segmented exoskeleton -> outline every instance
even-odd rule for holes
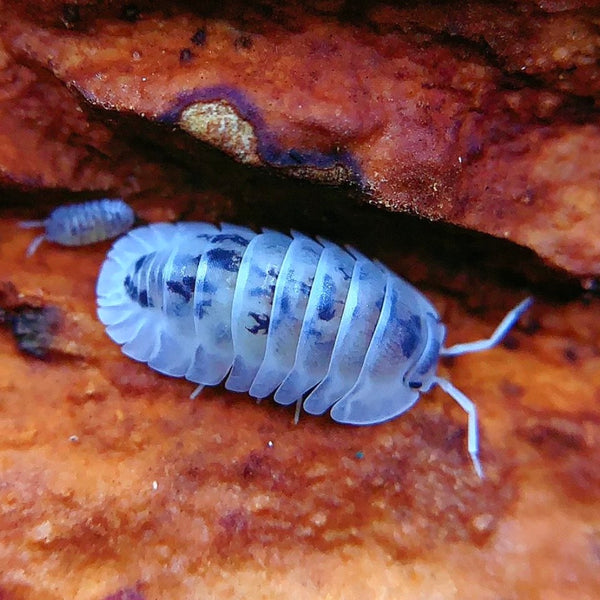
[[[293,231],[291,236],[268,230],[258,233],[244,227],[199,223],[157,224],[133,230],[115,243],[101,270],[97,286],[99,319],[106,325],[108,335],[122,346],[123,353],[165,374],[188,379],[202,386],[225,382],[225,388],[263,398],[273,394],[276,402],[286,405],[294,403],[310,414],[322,414],[331,408],[331,417],[338,422],[359,425],[381,423],[402,414],[437,383],[469,414],[468,447],[476,472],[483,476],[478,457],[478,431],[475,404],[449,382],[436,374],[439,357],[482,351],[497,344],[532,302],[528,298],[510,312],[489,339],[444,348],[445,329],[435,308],[418,290],[387,268],[351,248],[346,249],[321,238],[314,239]]]

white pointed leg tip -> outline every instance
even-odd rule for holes
[[[472,453],[471,457],[473,465],[473,467],[476,473],[481,480],[485,480],[485,477],[481,464],[477,455]]]
[[[193,400],[201,393],[205,386],[201,384],[199,385],[198,385],[190,395],[189,397],[192,401]]]

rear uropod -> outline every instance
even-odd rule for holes
[[[126,355],[166,375],[185,378],[199,384],[192,398],[206,385],[217,385],[227,377],[225,388],[261,399],[274,393],[274,401],[284,405],[296,403],[296,419],[301,406],[310,414],[329,412],[336,422],[365,426],[386,421],[405,412],[437,383],[468,413],[468,449],[478,476],[483,477],[478,455],[478,428],[475,404],[449,382],[435,374],[439,357],[482,351],[497,345],[533,300],[527,299],[509,312],[489,339],[444,348],[445,328],[432,304],[416,289],[377,261],[372,261],[352,248],[344,249],[319,237],[316,241],[295,231],[289,236],[268,230],[258,234],[246,228],[225,224],[220,227],[204,223],[154,224],[133,230],[114,245],[102,267],[97,284],[98,314],[108,333]]]
[[[28,248],[26,253],[28,257],[32,256],[44,239],[66,246],[80,246],[94,243],[116,237],[128,231],[133,225],[135,221],[135,214],[132,208],[121,199],[101,199],[83,203],[59,207],[52,211],[49,217],[43,220],[21,222],[19,227],[26,228],[45,227],[45,232],[34,239]]]

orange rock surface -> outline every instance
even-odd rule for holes
[[[374,4],[354,13],[346,3],[255,4],[242,14],[236,4],[208,5],[192,14],[183,5],[102,3],[2,2],[0,13],[0,305],[0,600],[108,600],[292,598],[596,599],[600,596],[600,299],[592,277],[583,292],[578,277],[598,274],[597,145],[594,2],[540,0],[513,4],[467,3],[405,9]],[[351,244],[386,263],[427,293],[449,328],[449,344],[488,336],[507,310],[528,294],[537,301],[502,345],[488,352],[444,361],[439,370],[478,404],[485,481],[476,479],[466,451],[466,415],[437,388],[401,418],[376,427],[356,428],[305,415],[293,425],[293,410],[210,387],[191,402],[192,383],[163,376],[127,358],[106,335],[95,314],[95,280],[110,243],[69,249],[45,242],[30,260],[24,254],[35,233],[18,227],[19,220],[42,218],[57,204],[101,196],[123,195],[145,221],[226,220],[254,227],[293,228]],[[567,268],[576,278],[550,268],[529,252],[505,241],[369,206],[354,197],[367,191],[374,203],[446,219],[530,245],[549,263]],[[350,190],[272,176],[274,171],[330,182],[349,181]],[[198,90],[228,86],[222,97],[194,96]],[[222,149],[237,161],[194,141],[194,136]]]
[[[0,26],[0,39],[4,45],[5,113],[18,119],[6,127],[0,166],[9,180],[28,183],[40,181],[55,185],[74,177],[74,187],[131,187],[132,164],[126,159],[115,174],[101,150],[108,144],[103,129],[86,129],[85,117],[68,115],[67,85],[91,104],[179,128],[249,165],[262,165],[294,176],[355,186],[369,201],[393,210],[410,211],[429,218],[442,219],[526,245],[553,264],[582,276],[599,274],[600,184],[600,128],[597,108],[600,48],[598,2],[457,2],[402,8],[370,2],[354,9],[339,2],[210,4],[190,11],[178,3],[95,3],[29,2],[4,0]],[[30,164],[20,162],[16,139],[23,150],[31,149]],[[60,84],[55,97],[43,88],[53,77]],[[43,139],[45,145],[50,164],[35,154]],[[41,116],[33,129],[26,114],[31,110]]]

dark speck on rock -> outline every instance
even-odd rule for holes
[[[37,358],[45,358],[50,348],[55,331],[60,319],[60,312],[56,307],[49,306],[41,308],[31,307],[25,307],[15,312],[12,318],[12,331],[20,350]]]
[[[186,63],[191,61],[193,57],[193,56],[192,52],[190,48],[185,48],[180,51],[180,54],[179,59],[181,63]]]
[[[566,360],[570,363],[576,363],[578,359],[578,354],[575,348],[571,347],[568,347],[564,349],[563,354]]]
[[[206,31],[204,28],[200,28],[198,29],[197,29],[193,36],[192,36],[190,41],[195,45],[198,46],[203,46],[206,42]]]

